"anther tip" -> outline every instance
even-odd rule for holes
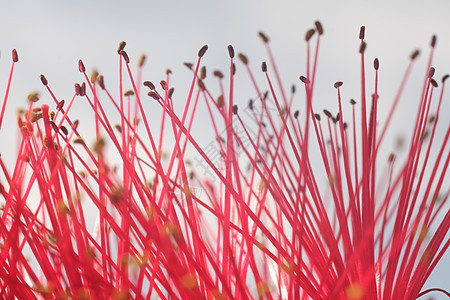
[[[268,43],[269,41],[269,40],[268,36],[264,33],[260,31],[258,34],[263,41],[264,43]]]
[[[48,82],[46,78],[42,73],[40,76],[40,79],[44,86],[47,86],[48,84]]]
[[[235,54],[234,49],[232,45],[228,45],[228,50],[230,58],[234,58]]]
[[[206,45],[205,45],[199,50],[198,55],[199,57],[203,57],[203,56],[206,52],[208,50],[208,46]]]
[[[121,53],[124,49],[126,45],[126,42],[125,41],[121,41],[119,44],[119,46],[117,52],[118,54],[122,54]]]
[[[84,64],[80,58],[78,62],[79,70],[82,74],[83,73],[86,71]]]
[[[416,50],[412,53],[410,57],[412,61],[413,60],[414,60],[419,56],[420,52],[418,49]]]
[[[360,28],[359,37],[362,41],[365,37],[365,26],[361,26]]]
[[[104,89],[105,91],[105,86],[104,79],[103,75],[101,75],[97,77],[97,82],[103,91]]]
[[[244,65],[248,65],[248,60],[247,56],[241,53],[239,53],[238,56],[241,61]]]
[[[436,45],[437,40],[437,36],[435,35],[433,35],[431,41],[430,45],[434,48]]]
[[[433,87],[437,88],[438,86],[438,84],[432,77],[430,81],[433,86]]]
[[[202,80],[206,78],[206,67],[204,66],[202,66],[200,70],[200,77]]]
[[[145,86],[151,89],[151,90],[155,90],[155,88],[154,84],[150,81],[146,81],[142,84]]]
[[[192,70],[193,64],[191,63],[186,62],[182,64],[186,65],[185,66],[191,70]]]
[[[142,54],[139,59],[138,64],[139,67],[143,67],[146,59],[146,55],[144,54]]]
[[[18,56],[17,51],[18,50],[14,49],[12,51],[12,58],[14,63],[18,62]]]
[[[362,42],[359,49],[359,53],[362,54],[364,53],[367,47],[367,46],[366,42]]]
[[[265,72],[263,73],[267,72],[267,66],[266,62],[263,62],[261,66],[262,72]]]
[[[435,68],[434,67],[430,67],[428,75],[429,78],[432,78],[434,76],[435,72]]]
[[[334,86],[336,89],[342,86],[343,84],[343,82],[342,81],[338,81],[334,83]]]
[[[305,41],[307,41],[308,42],[314,34],[315,33],[315,29],[310,29],[306,32],[305,37]]]
[[[219,78],[220,79],[222,79],[224,76],[222,72],[218,70],[215,70],[213,73],[213,75]]]
[[[306,84],[309,84],[310,82],[310,80],[304,76],[303,75],[299,77],[300,81],[301,81]]]
[[[379,62],[378,58],[375,58],[374,63],[374,69],[377,70],[379,69]]]
[[[318,33],[319,35],[323,35],[324,32],[323,27],[320,21],[315,21],[315,25]]]

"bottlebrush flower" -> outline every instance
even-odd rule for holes
[[[19,140],[18,154],[9,170],[10,157],[0,156],[2,208],[0,227],[1,242],[0,297],[7,299],[124,299],[128,298],[237,299],[260,298],[281,299],[414,299],[435,290],[450,296],[443,288],[423,290],[423,285],[449,246],[448,175],[450,126],[439,116],[447,74],[439,84],[434,78],[435,69],[431,65],[437,39],[433,36],[426,75],[406,157],[402,162],[393,153],[385,160],[380,149],[419,52],[414,52],[385,122],[378,124],[379,95],[378,76],[381,71],[379,59],[374,59],[373,68],[366,68],[364,26],[360,30],[361,94],[357,100],[344,100],[345,85],[339,80],[334,85],[337,96],[336,110],[319,112],[313,100],[320,40],[324,32],[320,22],[305,35],[307,69],[299,78],[301,93],[284,88],[271,51],[269,38],[260,32],[270,60],[261,64],[262,73],[253,73],[249,59],[229,46],[230,70],[212,72],[217,79],[209,78],[201,60],[209,47],[200,48],[196,64],[186,63],[193,75],[188,95],[176,95],[170,81],[171,70],[159,84],[141,80],[144,57],[138,62],[137,76],[132,72],[124,41],[119,45],[120,95],[114,96],[108,90],[107,77],[96,72],[89,76],[82,61],[78,65],[82,77],[69,101],[60,100],[52,93],[51,78],[40,75],[47,95],[30,94],[28,107],[18,114]],[[81,98],[94,113],[91,125],[96,138],[92,146],[82,135],[70,107]],[[236,70],[248,73],[257,96],[245,106],[235,101],[234,88]],[[200,133],[192,130],[194,121],[215,131],[211,144],[202,147],[198,140]],[[0,118],[1,128],[17,53],[14,49],[12,67]],[[197,114],[197,105],[205,105],[210,119]],[[120,117],[115,119],[104,109],[109,102]],[[368,87],[366,72],[374,72],[373,88]],[[53,103],[37,106],[41,97],[52,99]],[[150,126],[150,119],[161,121],[157,131]],[[313,159],[312,150],[321,156],[320,162]],[[36,207],[30,205],[34,197],[39,201]],[[150,101],[160,109],[148,109]],[[211,89],[218,80],[219,92]],[[444,136],[437,135],[437,130],[444,128]],[[259,80],[264,80],[266,88],[260,88]],[[182,105],[182,113],[177,113],[176,105]],[[347,106],[353,113],[344,114]]]

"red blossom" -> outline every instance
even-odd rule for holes
[[[0,192],[3,203],[0,225],[0,298],[37,299],[123,299],[127,298],[198,299],[415,299],[432,291],[450,295],[443,287],[423,291],[424,283],[449,247],[450,213],[447,206],[450,126],[439,117],[447,75],[439,85],[433,77],[436,70],[431,67],[436,41],[433,36],[428,65],[406,159],[400,162],[393,152],[386,161],[380,150],[419,51],[414,52],[385,122],[378,125],[379,102],[378,75],[383,71],[376,57],[372,71],[365,68],[365,27],[360,30],[361,90],[359,100],[343,101],[346,87],[341,80],[336,82],[337,108],[325,110],[322,116],[314,106],[314,88],[333,89],[315,82],[320,42],[325,31],[319,21],[314,27],[305,33],[307,70],[300,78],[301,93],[284,88],[266,34],[259,33],[268,52],[268,61],[261,64],[263,73],[253,74],[247,55],[237,54],[242,63],[236,67],[234,47],[228,46],[230,62],[227,72],[213,71],[216,78],[210,79],[201,63],[208,49],[206,45],[199,50],[196,64],[186,63],[193,75],[188,95],[176,95],[170,81],[172,72],[168,70],[159,87],[140,78],[145,58],[139,59],[137,77],[132,71],[125,41],[119,45],[120,96],[113,96],[104,85],[104,76],[95,71],[90,78],[83,62],[79,60],[78,66],[83,78],[68,101],[58,100],[51,88],[51,78],[40,77],[52,103],[39,105],[37,93],[29,94],[28,108],[18,114],[20,142],[12,170],[8,169],[11,157],[0,156],[1,179]],[[96,139],[92,145],[85,140],[71,111],[73,103],[80,97],[95,114],[91,124]],[[250,78],[257,96],[245,107],[235,99],[235,68],[243,68]],[[198,143],[199,132],[192,129],[194,121],[215,131],[208,146]],[[12,66],[0,117],[1,130],[14,68],[19,56],[14,48]],[[111,117],[104,106],[110,102],[121,118]],[[367,88],[366,72],[374,72],[373,88]],[[197,114],[199,104],[206,107],[210,120]],[[157,130],[150,126],[149,118],[162,120]],[[160,109],[148,111],[149,101],[157,103]],[[319,162],[313,160],[311,151],[315,151],[322,157]],[[266,89],[260,89],[259,80],[265,80]],[[217,79],[220,87],[219,93],[213,89]],[[352,114],[347,116],[345,106],[350,107]],[[38,206],[29,205],[37,197]],[[89,219],[96,217],[94,229]],[[129,81],[132,89],[123,91]],[[444,130],[444,136],[437,134],[438,129]]]

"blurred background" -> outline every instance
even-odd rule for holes
[[[29,92],[40,91],[42,103],[54,104],[40,82],[39,75],[44,74],[58,99],[70,100],[74,92],[74,83],[83,81],[76,62],[82,58],[89,73],[95,69],[104,75],[107,87],[117,96],[119,57],[116,51],[120,41],[127,41],[127,50],[134,70],[141,53],[148,55],[142,78],[156,83],[165,78],[165,69],[170,68],[173,72],[171,82],[175,89],[175,99],[183,105],[191,80],[191,73],[182,62],[196,62],[198,49],[205,44],[210,45],[203,61],[210,77],[213,70],[218,69],[227,72],[230,64],[226,46],[232,43],[236,52],[246,53],[261,85],[265,82],[260,69],[261,61],[268,61],[266,51],[257,33],[262,30],[271,38],[271,45],[285,88],[295,85],[301,87],[298,77],[306,72],[306,49],[304,39],[305,32],[318,20],[322,22],[325,33],[321,40],[314,107],[318,112],[325,108],[337,111],[336,94],[333,83],[338,80],[344,81],[342,92],[345,103],[351,98],[359,99],[360,89],[359,27],[366,25],[368,87],[373,87],[372,61],[377,56],[380,61],[380,123],[389,110],[412,52],[417,48],[422,51],[406,89],[385,143],[392,148],[397,138],[409,132],[418,103],[426,70],[431,35],[437,34],[438,41],[433,64],[436,68],[435,78],[440,82],[441,77],[450,71],[450,20],[448,16],[450,2],[437,0],[423,1],[357,1],[231,0],[225,1],[189,0],[139,1],[93,0],[65,1],[48,0],[44,1],[1,1],[0,9],[0,95],[4,95],[11,62],[11,49],[16,48],[20,57],[15,69],[6,115],[0,134],[0,151],[3,159],[9,155],[13,157],[16,150],[16,111],[27,104],[26,97]],[[256,95],[241,64],[237,62],[235,103],[243,106]],[[450,289],[450,255],[446,254],[425,286]],[[89,117],[93,115],[87,104],[76,102],[71,115],[79,118],[87,135],[92,128]],[[450,111],[448,92],[441,111],[445,116]],[[205,145],[209,142],[199,135],[200,143]],[[303,102],[298,107],[303,109]]]

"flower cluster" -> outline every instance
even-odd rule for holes
[[[320,41],[324,32],[321,24],[306,32],[306,70],[299,80],[300,91],[284,88],[271,51],[269,37],[259,34],[267,50],[269,60],[261,65],[262,73],[253,74],[248,57],[228,47],[230,62],[227,72],[215,71],[210,79],[201,61],[209,47],[200,48],[197,63],[184,63],[193,74],[188,94],[177,96],[170,83],[171,71],[157,84],[142,80],[143,57],[139,60],[137,74],[132,72],[124,41],[119,46],[120,87],[117,97],[109,92],[105,78],[96,72],[89,76],[82,61],[77,65],[84,81],[75,84],[75,92],[69,101],[57,100],[45,75],[40,76],[51,104],[39,104],[39,93],[28,94],[28,107],[20,111],[18,117],[19,139],[17,155],[10,171],[11,157],[0,156],[0,192],[2,201],[0,228],[0,299],[19,299],[177,299],[413,299],[433,291],[450,294],[442,288],[422,290],[424,283],[450,245],[448,235],[450,224],[448,177],[450,127],[441,121],[440,111],[447,74],[439,84],[434,78],[435,69],[431,65],[437,37],[432,38],[430,56],[416,115],[406,159],[399,161],[393,152],[386,161],[380,153],[380,148],[419,52],[413,52],[385,123],[378,123],[378,77],[380,62],[375,58],[372,68],[366,68],[364,26],[360,29],[361,91],[359,99],[346,101],[341,97],[343,82],[335,82],[337,109],[333,114],[329,109],[319,113],[314,107],[313,95],[315,88],[326,89],[315,81]],[[92,127],[96,140],[91,146],[79,130],[79,122],[71,113],[72,104],[80,97],[93,112]],[[257,97],[240,109],[234,100],[235,74],[237,68],[248,74]],[[204,105],[210,118],[206,125],[215,132],[206,148],[199,143],[199,133],[192,130],[194,122],[207,122],[197,112],[198,105]],[[0,117],[1,130],[14,68],[18,60],[17,50],[13,50],[13,62]],[[366,72],[374,72],[373,90],[367,87]],[[115,118],[107,113],[106,105],[112,106],[119,117]],[[160,108],[149,113],[147,106],[150,100]],[[150,123],[150,118],[161,120],[157,131]],[[313,160],[312,149],[321,157],[320,161]],[[438,128],[444,128],[444,136],[437,134]],[[346,106],[353,114],[344,116]],[[218,92],[211,88],[219,82]],[[265,89],[260,87],[260,81],[265,81]],[[199,175],[206,168],[208,175]]]

